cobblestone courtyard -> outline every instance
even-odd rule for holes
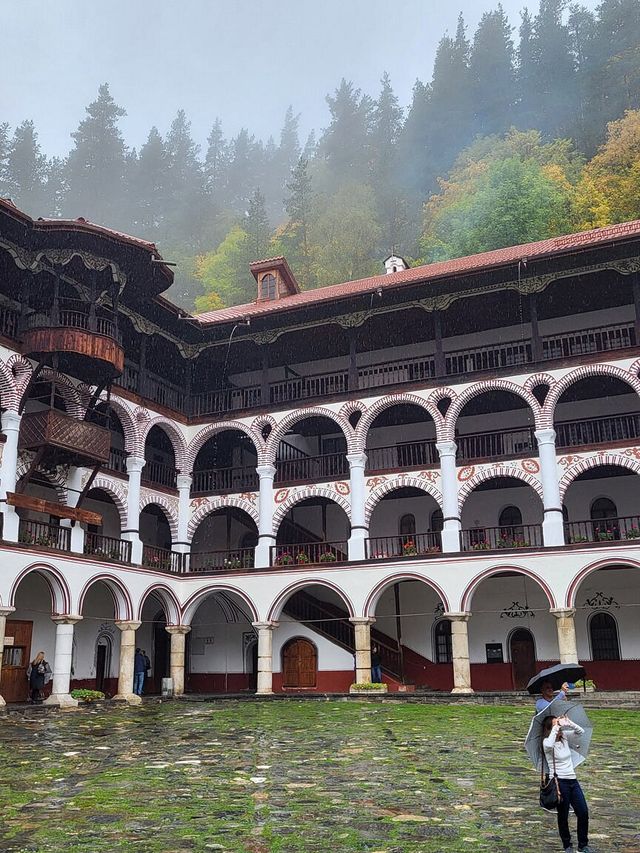
[[[151,703],[137,709],[87,709],[29,717],[9,716],[1,719],[0,774],[1,851],[60,851],[91,853],[118,851],[244,851],[248,853],[358,851],[397,853],[420,851],[551,851],[560,849],[554,819],[537,807],[536,777],[522,748],[531,713],[525,708],[294,700],[269,702]],[[592,812],[592,844],[598,852],[640,852],[640,713],[629,711],[589,711],[596,728],[591,756],[581,775]]]

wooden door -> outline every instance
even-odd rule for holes
[[[97,646],[96,669],[96,690],[103,691],[104,689],[105,674],[107,658],[107,646],[101,644]]]
[[[312,688],[316,686],[317,654],[315,647],[310,641],[302,638],[296,638],[287,643],[283,651],[283,687],[298,688]]]
[[[2,670],[0,680],[0,693],[7,702],[25,702],[29,696],[29,689],[26,671],[30,661],[31,653],[31,645],[33,625],[32,621],[12,620],[6,620],[5,637],[13,637],[13,645],[5,645],[2,663]]]
[[[535,674],[535,650],[533,638],[530,632],[525,629],[518,629],[511,634],[510,647],[510,653],[512,665],[512,677],[514,689],[521,690],[525,688],[527,683]]]

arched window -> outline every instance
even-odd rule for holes
[[[618,513],[616,504],[608,498],[598,498],[592,503],[591,507],[590,516],[592,520],[600,520],[613,518],[617,518]]]
[[[415,535],[416,531],[416,527],[415,516],[412,514],[404,514],[400,519],[399,528],[399,532],[401,536],[408,535]]]
[[[589,629],[591,642],[592,658],[595,661],[608,660],[620,660],[620,654],[617,627],[615,620],[609,613],[601,612],[593,615],[589,624]]]
[[[438,509],[432,512],[430,520],[430,530],[434,532],[441,532],[443,529],[443,513],[441,509]]]
[[[274,274],[268,273],[263,276],[261,280],[260,297],[265,300],[273,300],[276,296],[276,280]]]
[[[518,507],[514,506],[507,506],[501,511],[499,518],[499,526],[502,527],[511,527],[509,528],[517,527],[522,525],[522,514]]]
[[[452,663],[452,657],[451,621],[447,619],[443,619],[438,622],[435,627],[435,655],[436,663]]]

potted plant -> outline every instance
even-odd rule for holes
[[[588,542],[588,537],[580,535],[574,535],[576,536],[572,536],[569,540],[569,544],[577,544],[581,543]]]
[[[336,555],[330,551],[326,551],[321,554],[319,558],[319,562],[323,563],[334,562],[336,561]]]
[[[595,537],[597,541],[610,541],[614,540],[617,531],[612,528],[603,528],[597,527],[595,530]]]
[[[368,682],[366,683],[355,683],[351,685],[349,690],[350,694],[370,695],[385,694],[389,691],[386,683],[378,682]]]
[[[307,553],[303,551],[299,551],[296,555],[295,563],[300,564],[307,564],[311,561]]]
[[[294,559],[292,555],[287,552],[285,552],[278,555],[275,562],[276,566],[284,566],[293,565]]]
[[[414,540],[410,539],[403,543],[402,550],[403,556],[413,556],[417,555],[417,548]]]
[[[632,527],[628,528],[625,533],[625,539],[631,539],[640,538],[640,530],[637,526],[633,525]]]

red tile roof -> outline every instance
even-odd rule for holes
[[[203,325],[223,324],[255,316],[266,316],[329,301],[343,299],[356,295],[392,289],[420,282],[426,282],[518,263],[524,260],[531,260],[571,253],[571,251],[640,236],[640,219],[589,231],[491,251],[461,258],[428,264],[389,274],[380,275],[306,291],[271,302],[256,302],[215,310],[198,315],[195,319]]]

